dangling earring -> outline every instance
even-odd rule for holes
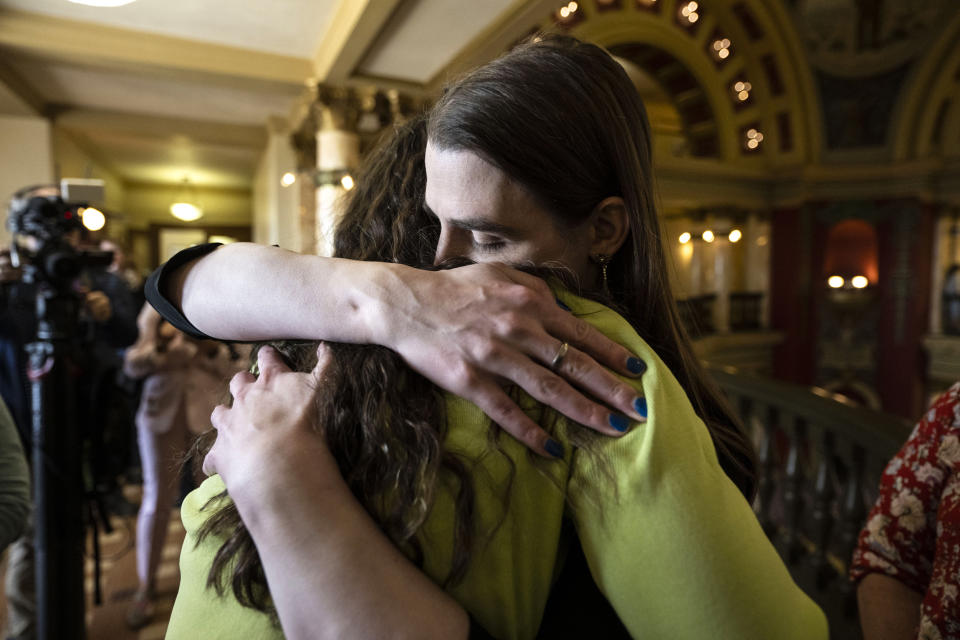
[[[590,256],[592,260],[600,266],[602,274],[602,293],[608,297],[610,294],[608,285],[607,268],[612,256],[602,253],[597,253]]]

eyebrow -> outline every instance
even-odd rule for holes
[[[449,220],[448,223],[455,227],[466,230],[503,235],[509,237],[516,237],[520,235],[519,231],[513,227],[481,218],[463,218]],[[423,207],[425,212],[429,215],[435,218],[439,218],[433,210],[424,202]]]

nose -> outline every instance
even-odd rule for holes
[[[457,237],[456,229],[442,228],[440,234],[435,252],[434,265],[438,265],[449,259],[463,256],[462,249],[459,244]]]

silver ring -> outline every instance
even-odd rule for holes
[[[567,342],[563,342],[560,346],[556,354],[553,358],[550,365],[550,370],[556,370],[561,363],[563,359],[567,353],[569,348],[569,344]]]

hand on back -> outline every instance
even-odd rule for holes
[[[380,320],[382,332],[392,338],[388,345],[399,353],[410,366],[442,388],[472,401],[507,431],[538,453],[562,457],[562,448],[524,414],[503,388],[504,383],[517,385],[539,401],[554,408],[575,421],[608,435],[618,435],[627,429],[629,419],[644,420],[635,390],[604,367],[629,377],[641,374],[645,367],[641,361],[586,322],[562,308],[545,281],[501,264],[489,263],[436,272],[419,271],[405,279],[406,289],[392,296],[389,309]]]

